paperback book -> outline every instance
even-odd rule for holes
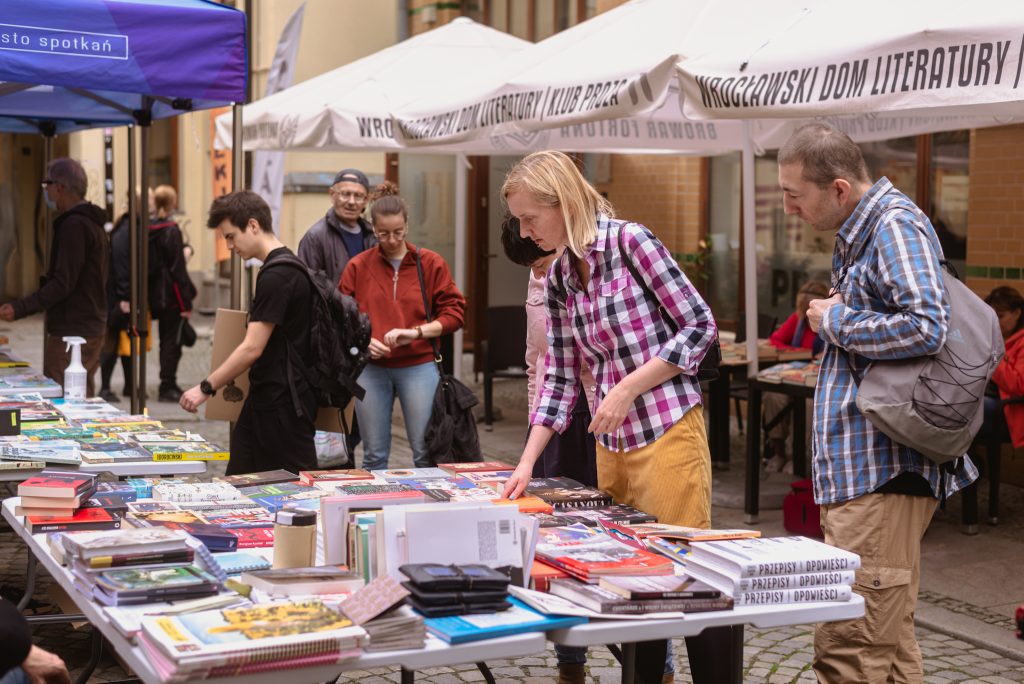
[[[527,632],[547,631],[566,628],[587,622],[583,617],[547,615],[537,612],[515,599],[510,599],[511,607],[504,611],[497,613],[474,614],[423,619],[428,631],[449,644],[457,644]]]
[[[550,582],[550,593],[567,599],[595,612],[612,615],[621,614],[644,614],[670,612],[703,612],[715,610],[727,610],[732,608],[733,602],[730,597],[722,597],[719,592],[708,589],[719,596],[711,597],[631,599],[597,585],[583,582],[573,579],[555,579]]]
[[[280,469],[276,470],[234,475],[228,475],[212,478],[216,481],[224,482],[238,488],[252,486],[278,484],[278,483],[293,482],[298,479],[298,475],[287,470]]]
[[[855,570],[860,568],[860,556],[806,537],[786,537],[699,542],[692,545],[690,556],[694,562],[744,577],[790,574],[804,574]]]

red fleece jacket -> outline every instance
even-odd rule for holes
[[[1024,396],[1024,330],[1020,330],[1005,341],[1005,355],[997,367],[992,377],[993,382],[998,386],[1001,399]],[[1014,447],[1019,448],[1024,447],[1024,404],[1007,404],[1004,408],[1005,415]]]
[[[395,328],[413,328],[427,323],[422,295],[419,284],[414,253],[418,248],[407,242],[408,250],[401,263],[397,274],[378,246],[365,250],[350,260],[343,271],[339,285],[341,292],[352,296],[370,319],[373,337],[381,341],[386,333]],[[441,256],[427,249],[419,249],[427,294],[431,304],[432,318],[440,321],[445,335],[461,328],[464,322],[465,298],[455,285],[448,266]],[[385,367],[405,367],[428,362],[434,357],[429,339],[420,339],[401,347],[394,348],[389,356],[372,363]]]

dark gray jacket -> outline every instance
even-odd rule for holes
[[[341,274],[352,255],[349,255],[341,235],[341,223],[332,207],[326,215],[310,228],[300,241],[297,255],[312,271],[323,270],[333,282],[340,282]],[[361,217],[358,222],[362,232],[364,250],[376,245],[378,241],[369,222]]]

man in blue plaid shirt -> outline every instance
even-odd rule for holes
[[[821,505],[821,525],[827,543],[858,553],[863,560],[853,589],[865,598],[865,618],[816,626],[814,671],[821,682],[920,682],[923,677],[921,658],[914,631],[914,615],[920,575],[920,544],[940,497],[957,491],[977,478],[977,470],[967,457],[957,462],[958,468],[950,474],[910,447],[896,443],[875,428],[856,406],[857,382],[872,360],[920,357],[936,353],[943,346],[950,316],[940,269],[942,251],[932,225],[920,210],[884,176],[872,184],[860,149],[848,136],[825,124],[813,123],[800,128],[777,154],[786,214],[795,214],[819,231],[837,231],[833,256],[832,297],[811,301],[807,322],[827,342],[813,407],[813,474],[815,501]]]

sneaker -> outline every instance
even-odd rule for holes
[[[101,389],[98,396],[105,401],[109,403],[119,403],[120,400],[119,397],[108,388],[104,389]]]
[[[158,398],[159,402],[171,402],[178,403],[182,395],[182,389],[175,387],[164,389],[159,391]]]
[[[765,464],[765,471],[769,473],[774,473],[781,472],[785,466],[787,462],[786,458],[780,454],[774,454]]]

